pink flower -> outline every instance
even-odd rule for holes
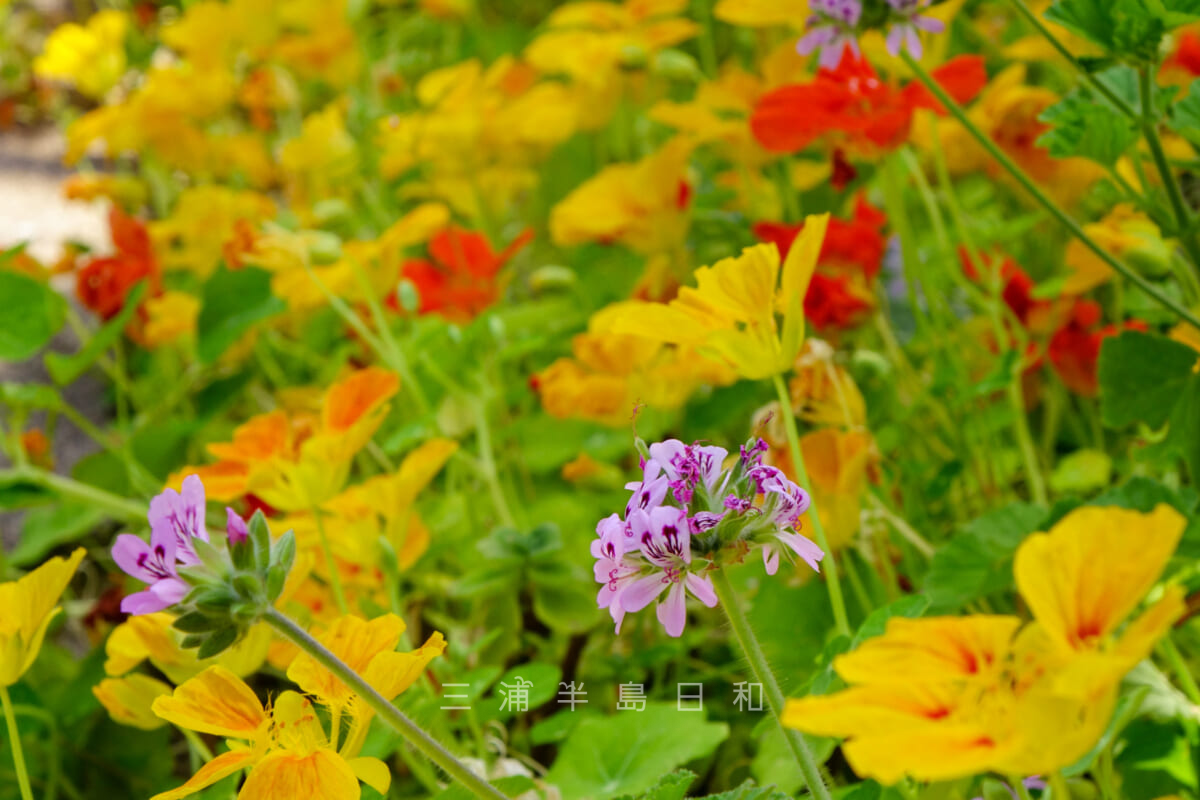
[[[688,568],[691,563],[690,540],[691,535],[686,510],[669,507],[660,507],[648,513],[637,510],[630,518],[629,524],[643,557],[657,569],[630,582],[620,593],[620,604],[625,612],[636,612],[653,602],[667,589],[667,598],[655,608],[658,618],[670,636],[677,637],[681,635],[686,623],[686,594],[690,593],[711,609],[718,602],[710,579],[690,572]]]

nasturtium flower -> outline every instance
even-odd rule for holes
[[[684,287],[670,303],[627,303],[612,328],[617,333],[638,336],[649,341],[696,348],[698,353],[732,367],[742,378],[761,379],[788,371],[799,352],[804,338],[804,300],[818,260],[830,215],[809,216],[804,228],[796,238],[781,269],[779,251],[773,243],[746,248],[740,257],[725,259],[710,267],[700,267],[695,273],[697,287]]]
[[[221,666],[213,666],[178,687],[172,695],[154,700],[153,712],[170,723],[198,732],[227,737],[230,751],[217,756],[177,789],[157,795],[153,800],[175,800],[195,793],[228,776],[249,768],[249,773],[238,795],[241,800],[285,800],[296,797],[320,798],[324,800],[353,800],[361,795],[359,780],[386,795],[391,774],[380,759],[359,756],[373,712],[357,696],[307,655],[298,656],[287,673],[309,696],[285,690],[268,709],[241,679]],[[410,653],[394,652],[405,625],[396,616],[388,615],[369,622],[346,616],[316,635],[323,644],[354,669],[389,700],[410,687],[431,660],[445,651],[445,640],[435,632],[423,646]],[[328,733],[315,710],[314,700],[331,713]],[[350,725],[346,737],[341,737],[342,718]]]
[[[901,87],[880,78],[870,63],[863,57],[848,52],[840,61],[821,70],[812,81],[783,86],[768,92],[759,99],[750,120],[751,128],[759,142],[769,151],[790,153],[797,152],[822,139],[845,148],[854,156],[871,157],[891,151],[908,140],[915,113],[921,108],[943,114],[944,109],[923,85],[914,81]],[[931,75],[956,102],[964,104],[980,92],[987,80],[982,57],[960,56],[931,71]]]
[[[682,137],[676,137],[655,152],[637,162],[609,165],[585,181],[553,208],[549,223],[551,238],[561,247],[589,242],[618,243],[645,255],[667,252],[679,246],[686,236],[691,195],[691,184],[687,170],[692,144]]]
[[[788,385],[792,411],[799,418],[811,424],[856,428],[865,427],[867,421],[865,400],[859,388],[847,370],[835,361],[833,348],[823,340],[808,338],[793,367],[793,375]]]
[[[276,411],[252,418],[235,430],[231,442],[209,444],[208,451],[219,460],[214,465],[185,468],[185,472],[199,474],[214,499],[228,501],[252,493],[275,509],[287,511],[310,510],[336,495],[344,487],[353,457],[368,443],[390,407],[388,401],[399,391],[399,379],[394,373],[375,366],[354,372],[329,388],[324,397],[319,414]]]
[[[810,734],[844,737],[843,752],[857,775],[892,785],[906,776],[927,781],[950,780],[987,771],[1019,775],[1046,774],[1074,763],[1095,745],[1110,720],[1122,676],[1146,656],[1184,610],[1182,587],[1172,585],[1138,618],[1125,622],[1155,584],[1182,535],[1187,520],[1163,504],[1149,513],[1110,507],[1086,507],[1069,513],[1046,533],[1034,533],[1018,548],[1014,568],[1018,588],[1035,618],[1027,623],[1014,616],[983,615],[890,620],[884,634],[835,659],[833,667],[850,686],[834,694],[789,700],[782,722]]]
[[[124,42],[129,26],[129,15],[125,12],[106,8],[91,16],[84,25],[66,23],[57,27],[46,40],[43,53],[35,59],[33,66],[35,74],[41,78],[68,83],[85,96],[99,100],[121,79],[126,67]]]
[[[195,649],[183,649],[181,642],[185,635],[172,627],[175,617],[165,611],[131,616],[114,628],[105,642],[106,660],[104,666],[106,675],[115,678],[130,676],[137,667],[145,662],[164,675],[174,684],[180,684],[212,665],[219,665],[240,676],[250,675],[261,667],[265,660],[272,637],[271,630],[265,624],[253,627],[243,639],[211,659],[199,659]]]
[[[1163,238],[1160,228],[1148,217],[1127,203],[1114,207],[1102,220],[1084,226],[1085,233],[1106,251],[1115,257],[1135,264],[1143,271],[1158,277],[1170,271],[1173,246]],[[1065,260],[1069,273],[1062,289],[1063,293],[1075,295],[1086,292],[1110,280],[1113,274],[1110,267],[1077,239],[1072,239],[1067,246]]]
[[[263,194],[215,185],[204,185],[185,189],[180,193],[172,210],[166,217],[149,224],[150,238],[164,268],[190,271],[203,279],[209,277],[221,263],[224,244],[233,237],[239,222],[255,225],[275,215],[275,204]]]
[[[200,308],[200,300],[193,295],[186,292],[170,290],[157,296],[148,298],[143,305],[146,318],[138,335],[139,342],[150,350],[194,335]]]
[[[76,293],[82,305],[106,320],[116,315],[123,309],[126,298],[136,285],[144,281],[149,282],[152,293],[160,287],[161,271],[146,225],[114,205],[109,211],[108,222],[115,251],[113,255],[90,258],[81,265],[76,275]]]
[[[299,135],[285,142],[280,150],[279,162],[283,172],[286,191],[293,208],[311,216],[313,205],[318,201],[341,196],[350,189],[358,175],[359,157],[357,142],[345,127],[345,110],[341,104],[335,102],[320,111],[308,115],[303,121]]]
[[[95,697],[105,708],[113,720],[121,724],[145,730],[152,730],[165,726],[165,721],[153,713],[152,704],[157,698],[170,695],[173,690],[170,685],[144,674],[134,673],[123,677],[102,679],[92,690]]]
[[[0,583],[0,607],[5,611],[0,617],[0,688],[14,685],[32,665],[38,656],[46,633],[51,622],[61,610],[57,603],[87,551],[80,547],[68,557],[54,557],[16,581]]]
[[[1091,300],[1073,299],[1065,320],[1049,339],[1047,350],[1050,364],[1063,383],[1072,391],[1083,396],[1094,397],[1099,391],[1098,367],[1100,351],[1105,339],[1117,335],[1124,330],[1147,330],[1147,324],[1137,319],[1127,320],[1120,324],[1102,324],[1103,311],[1099,304]]]

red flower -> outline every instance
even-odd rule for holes
[[[785,86],[767,93],[759,99],[750,120],[751,128],[757,140],[768,150],[788,153],[802,150],[824,135],[834,134],[854,151],[868,153],[895,148],[907,140],[915,110],[923,108],[945,113],[940,104],[923,86],[915,82],[899,87],[883,82],[866,59],[846,49],[836,70],[822,69],[810,83]],[[965,103],[981,91],[987,80],[983,59],[976,56],[959,56],[933,71],[933,76],[957,103]]]
[[[1095,396],[1098,391],[1097,363],[1103,340],[1124,330],[1147,331],[1147,325],[1139,320],[1130,320],[1121,325],[1098,326],[1102,317],[1101,307],[1093,301],[1077,299],[1067,322],[1050,339],[1048,351],[1050,361],[1055,371],[1070,390],[1085,396]]]
[[[152,291],[159,289],[159,271],[147,229],[143,223],[114,206],[109,213],[110,230],[116,253],[112,256],[90,259],[77,273],[77,296],[82,304],[106,320],[116,315],[123,307],[128,294],[139,282],[149,279]]]
[[[1167,72],[1173,69],[1180,70],[1191,76],[1200,76],[1200,35],[1191,31],[1186,31],[1179,37],[1176,49],[1163,63],[1162,71]]]
[[[1000,277],[1003,282],[1002,297],[1017,319],[1027,328],[1037,328],[1045,318],[1041,312],[1048,312],[1053,304],[1048,301],[1035,299],[1032,293],[1036,282],[1010,257],[1005,255],[1000,265]],[[964,272],[971,280],[986,283],[989,278],[980,274],[965,248],[959,248]],[[989,271],[994,269],[995,256],[981,253],[980,258]]]
[[[427,246],[429,259],[410,259],[401,267],[401,277],[410,280],[416,288],[419,296],[418,314],[437,313],[454,321],[469,320],[496,301],[498,291],[495,276],[507,261],[533,238],[532,230],[523,231],[501,253],[495,253],[486,238],[482,234],[452,226],[436,234]],[[394,292],[388,299],[389,306],[400,311],[399,301]]]
[[[887,220],[885,215],[859,195],[856,200],[854,215],[849,221],[831,217],[819,258],[817,270],[805,299],[805,315],[819,330],[830,327],[845,328],[857,324],[874,307],[869,285],[879,273],[886,249],[886,240],[883,233]],[[794,225],[772,222],[760,222],[753,226],[754,233],[762,242],[775,243],[784,259],[793,242],[803,227],[803,223]]]

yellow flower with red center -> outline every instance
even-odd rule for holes
[[[552,239],[560,246],[578,245],[586,242],[619,243],[645,255],[667,252],[681,245],[687,231],[691,190],[687,169],[692,146],[685,138],[677,137],[655,152],[637,162],[609,165],[574,190],[552,210],[549,223]]]
[[[288,511],[311,510],[336,495],[346,482],[352,458],[368,443],[390,407],[388,402],[400,388],[397,375],[381,368],[373,367],[354,372],[326,391],[319,415],[278,411],[255,417],[234,431],[232,442],[209,444],[208,451],[219,459],[214,465],[185,468],[174,476],[175,481],[192,473],[200,475],[211,498],[228,501],[251,492],[276,509]]]
[[[162,719],[189,730],[227,737],[230,749],[214,758],[179,788],[157,795],[151,800],[174,800],[191,795],[246,768],[250,771],[238,795],[243,800],[282,800],[299,797],[341,800],[360,797],[359,780],[386,795],[391,774],[380,759],[359,756],[373,712],[343,684],[304,654],[294,660],[287,673],[311,698],[291,690],[281,693],[268,710],[241,679],[221,666],[213,666],[178,687],[172,695],[154,700],[153,711]],[[387,615],[368,622],[355,617],[343,617],[316,638],[389,700],[410,687],[431,660],[445,651],[445,640],[436,632],[422,647],[410,653],[394,652],[405,624],[395,615]],[[331,713],[328,733],[314,709],[313,698]],[[341,736],[342,716],[348,715],[349,731],[343,740]]]
[[[788,701],[783,724],[813,734],[847,738],[842,750],[856,773],[892,785],[907,775],[918,780],[941,781],[990,771],[1008,775],[1046,774],[1075,762],[1094,746],[1110,719],[1121,677],[1146,656],[1184,610],[1182,587],[1170,585],[1147,611],[1126,624],[1126,620],[1154,586],[1181,536],[1187,520],[1165,504],[1147,514],[1113,507],[1087,507],[1069,513],[1048,532],[1031,535],[1018,549],[1014,567],[1018,587],[1035,618],[1028,624],[1013,615],[892,619],[883,635],[834,660],[834,670],[851,686],[833,694]]]

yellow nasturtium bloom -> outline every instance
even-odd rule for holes
[[[160,717],[180,727],[228,738],[229,751],[217,756],[177,789],[157,795],[153,800],[176,800],[193,794],[247,767],[250,772],[238,795],[240,800],[288,800],[299,797],[321,800],[356,800],[361,794],[359,780],[386,795],[391,775],[380,759],[358,756],[373,712],[360,699],[307,656],[299,656],[287,672],[312,698],[293,691],[282,692],[268,710],[242,680],[221,666],[213,666],[179,687],[171,696],[156,699],[152,709]],[[445,642],[440,633],[433,634],[423,647],[411,653],[394,652],[405,624],[392,614],[368,622],[354,617],[341,618],[317,638],[389,700],[410,687],[430,660],[444,652]],[[331,731],[327,733],[314,709],[313,698],[331,713]],[[341,741],[341,715],[349,714],[349,734]]]
[[[1101,221],[1084,226],[1085,233],[1106,251],[1115,257],[1155,269],[1160,273],[1170,269],[1170,260],[1174,248],[1163,237],[1160,229],[1150,218],[1129,204],[1121,204],[1113,208]],[[1069,274],[1062,288],[1063,293],[1075,295],[1086,292],[1108,281],[1113,275],[1110,267],[1077,239],[1072,239],[1067,247],[1065,259]]]
[[[986,772],[1021,775],[1049,773],[1075,762],[1093,746],[1110,720],[1122,676],[1147,655],[1184,610],[1182,588],[1171,585],[1141,617],[1125,621],[1154,585],[1181,537],[1187,520],[1173,509],[1162,504],[1149,514],[1111,507],[1087,507],[1068,514],[1047,533],[1032,534],[1017,551],[1014,568],[1018,588],[1035,618],[1027,624],[1017,617],[983,615],[890,620],[885,634],[834,660],[834,668],[850,687],[835,694],[790,700],[782,719],[785,725],[813,734],[847,738],[842,749],[857,775],[891,785],[906,776],[935,782]]]
[[[34,72],[38,77],[70,83],[82,94],[93,99],[100,99],[115,85],[125,72],[126,64],[124,41],[129,25],[129,16],[124,12],[113,10],[102,10],[91,17],[84,26],[74,23],[66,23],[55,29],[46,40],[44,52],[34,60]]]
[[[0,657],[0,687],[7,687],[16,683],[35,661],[50,623],[62,609],[56,603],[73,576],[86,551],[81,547],[66,558],[56,556],[16,581],[0,583]]]
[[[803,304],[823,243],[829,215],[809,216],[780,270],[779,252],[773,243],[746,248],[741,255],[695,271],[696,288],[684,287],[669,304],[630,303],[612,328],[617,333],[633,335],[652,341],[694,347],[702,355],[722,362],[735,369],[741,377],[754,380],[768,378],[790,369],[803,344],[805,325]],[[782,316],[782,325],[777,320],[777,314]]]
[[[113,720],[121,724],[146,730],[153,730],[166,725],[165,721],[153,713],[152,706],[157,698],[170,695],[173,688],[168,684],[138,672],[118,678],[105,678],[93,688],[92,692],[109,713]]]

